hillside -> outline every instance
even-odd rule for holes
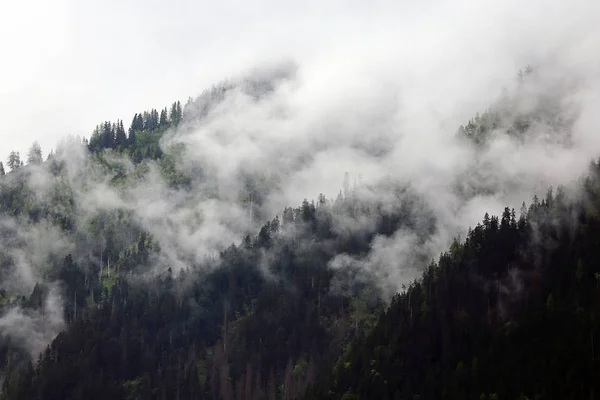
[[[598,316],[600,305],[598,254],[600,247],[600,163],[591,165],[590,174],[570,197],[561,187],[554,196],[551,190],[541,202],[536,198],[517,220],[507,207],[500,218],[486,214],[483,222],[475,227],[462,242],[457,241],[424,271],[422,278],[412,283],[405,292],[397,295],[370,333],[360,338],[337,363],[332,374],[315,385],[305,397],[312,399],[362,399],[371,398],[392,399],[441,398],[464,399],[533,399],[596,398],[599,389],[598,338],[600,331]]]
[[[562,91],[539,92],[535,74],[529,69],[515,89],[448,139],[458,160],[469,154],[473,161],[448,168],[393,172],[395,153],[405,142],[390,146],[384,129],[373,128],[374,139],[366,138],[359,129],[342,124],[351,133],[341,141],[316,134],[299,137],[299,129],[325,129],[320,124],[296,127],[295,115],[284,100],[295,80],[295,67],[287,64],[218,85],[185,103],[135,114],[127,131],[122,121],[99,123],[89,139],[67,139],[43,161],[40,148],[33,145],[25,165],[14,152],[9,158],[11,171],[0,178],[2,308],[0,360],[4,377],[1,399],[155,399],[434,398],[594,397],[596,366],[596,243],[599,237],[600,167],[595,162],[582,184],[570,182],[522,209],[520,217],[508,206],[500,218],[485,214],[483,222],[470,229],[464,241],[456,237],[467,230],[471,216],[487,205],[533,193],[553,171],[539,171],[534,164],[508,171],[494,146],[501,140],[534,157],[540,140],[557,151],[569,150],[572,121],[559,109]],[[369,178],[340,173],[334,197],[314,193],[295,208],[285,203],[308,185],[305,172],[323,166],[323,158],[360,154],[361,167],[376,165]],[[260,121],[250,129],[244,122]]]

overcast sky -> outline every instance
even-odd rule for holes
[[[39,0],[17,1],[0,0],[0,107],[2,120],[0,159],[4,161],[11,150],[25,151],[35,139],[41,143],[45,154],[65,134],[88,136],[96,124],[104,120],[124,119],[127,126],[135,112],[165,106],[176,100],[199,94],[205,87],[263,62],[292,58],[309,73],[303,76],[322,80],[324,91],[338,89],[351,82],[353,74],[389,76],[390,83],[401,74],[416,86],[431,80],[443,83],[419,92],[415,100],[431,107],[431,112],[456,116],[457,122],[487,103],[504,80],[524,64],[558,56],[575,43],[591,50],[598,42],[599,0],[494,1],[490,0],[421,1],[351,0],[294,1],[272,0],[239,1],[75,0]],[[436,102],[436,98],[456,98],[455,102]],[[363,80],[364,92],[368,92],[368,80]]]

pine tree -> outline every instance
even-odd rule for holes
[[[28,154],[27,163],[30,164],[41,164],[43,161],[42,152],[41,147],[37,141],[35,141],[30,148]]]
[[[484,216],[483,223],[483,227],[484,225],[485,229],[489,229],[490,227],[490,217],[489,213],[486,212]]]
[[[142,113],[139,113],[137,117],[135,130],[138,131],[143,131],[144,129],[144,117]]]
[[[152,128],[153,130],[159,127],[159,114],[157,110],[156,109],[152,109],[151,114]]]
[[[176,125],[181,121],[182,117],[182,112],[181,105],[179,101],[177,101],[172,104],[169,117],[171,123],[175,125]]]
[[[136,113],[133,118],[128,131],[129,136],[131,137],[132,133],[136,131],[137,130],[137,126],[138,114]]]
[[[143,123],[143,129],[141,130],[150,130],[151,123],[151,119],[150,114],[148,111],[144,111],[141,116]]]
[[[5,174],[5,172],[4,167],[2,162],[0,160],[0,176],[4,176]]]
[[[101,132],[102,142],[102,147],[105,149],[114,148],[115,144],[115,128],[113,123],[107,121],[102,124]]]
[[[509,208],[507,207],[505,207],[505,208],[502,215],[500,226],[504,229],[508,228],[510,226],[511,218],[511,212]]]
[[[166,126],[168,123],[168,113],[167,108],[165,108],[161,110],[159,124],[161,126]]]
[[[122,120],[118,120],[116,125],[115,146],[118,148],[122,148],[126,146],[127,144],[127,138],[123,124]]]
[[[136,132],[142,131],[143,129],[143,119],[141,115],[141,114],[136,113],[134,116],[129,129],[127,142],[129,147],[134,147],[136,142]]]
[[[510,224],[511,228],[516,229],[517,227],[517,222],[516,213],[514,208],[511,209],[510,220]]]
[[[177,101],[177,106],[176,104],[177,110],[177,122],[179,123],[182,119],[182,108],[180,102],[181,101]]]
[[[12,170],[14,170],[20,167],[22,163],[21,164],[20,153],[18,152],[12,151],[9,155],[7,166]]]

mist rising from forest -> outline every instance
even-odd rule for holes
[[[446,23],[447,37],[427,33],[430,27],[407,26],[403,38],[420,37],[416,42],[387,37],[381,31],[331,51],[281,62],[262,63],[229,79],[234,87],[214,102],[211,97],[200,97],[184,110],[184,121],[166,135],[160,146],[168,153],[184,144],[176,159],[176,169],[193,177],[189,191],[170,188],[151,161],[143,178],[125,187],[111,185],[114,174],[96,163],[78,140],[65,140],[57,149],[56,159],[65,163],[67,172],[65,182],[73,191],[76,207],[76,234],[60,233],[50,220],[37,224],[8,218],[1,223],[11,231],[2,236],[22,239],[2,242],[0,250],[18,263],[17,274],[3,280],[2,285],[23,296],[31,292],[36,282],[47,280],[44,269],[49,259],[72,254],[79,265],[107,262],[91,254],[91,248],[102,248],[104,237],[89,232],[89,222],[99,214],[125,211],[160,243],[161,252],[149,265],[141,266],[137,274],[181,269],[190,264],[218,263],[218,252],[258,229],[288,206],[295,206],[322,193],[329,199],[335,199],[348,172],[350,192],[362,200],[392,204],[403,201],[389,188],[408,185],[426,204],[436,219],[436,232],[423,244],[418,244],[416,231],[400,230],[389,238],[379,237],[372,242],[370,254],[359,258],[341,254],[330,261],[333,268],[355,267],[375,276],[386,299],[420,274],[422,265],[414,265],[418,255],[434,258],[447,248],[452,239],[480,221],[485,212],[500,213],[506,204],[517,209],[535,194],[543,195],[549,186],[567,183],[583,173],[591,158],[600,155],[600,138],[597,134],[600,79],[595,74],[600,55],[590,50],[598,47],[598,31],[590,15],[582,15],[576,30],[559,5],[548,7],[547,18],[504,5],[496,10],[501,17],[515,17],[514,31],[526,32],[530,22],[540,20],[539,29],[517,44],[496,31],[502,24],[485,16],[490,4],[472,10],[469,18],[489,24],[464,27]],[[501,111],[502,122],[482,148],[456,134],[458,127],[491,105]],[[43,200],[56,182],[46,167],[32,166],[26,183]],[[29,334],[12,329],[39,321],[40,315],[13,310],[0,319],[0,330],[25,337]],[[263,200],[250,208],[239,200],[246,181],[259,178],[267,182]],[[522,141],[506,133],[517,119],[532,112],[539,116]],[[105,158],[128,172],[135,171],[133,161],[112,153]],[[339,219],[339,229],[361,230],[367,222]],[[57,319],[43,341],[54,336],[64,324],[56,313],[47,313]],[[521,83],[515,74],[529,63],[534,73]],[[133,241],[127,227],[121,227],[120,237],[124,245]],[[553,32],[570,32],[565,37],[548,37],[550,27]],[[54,295],[48,298],[46,308],[61,303]],[[465,185],[473,189],[470,194],[456,188]],[[32,352],[31,340],[23,339]],[[4,179],[18,179],[10,174]]]
[[[549,62],[533,68],[533,72],[522,77],[507,72],[505,86],[491,102],[490,111],[499,118],[498,126],[482,146],[478,146],[446,125],[453,118],[435,112],[440,106],[424,110],[422,104],[408,101],[419,96],[404,89],[403,85],[360,74],[343,77],[353,85],[332,84],[345,89],[322,92],[322,80],[298,64],[288,63],[268,67],[247,77],[234,89],[227,92],[205,112],[206,99],[201,97],[187,109],[187,120],[162,143],[165,148],[179,144],[185,145],[180,166],[183,171],[210,170],[224,202],[234,208],[237,191],[247,175],[263,176],[271,183],[260,213],[267,220],[287,206],[323,193],[332,201],[341,190],[343,176],[349,172],[352,195],[367,201],[377,199],[389,202],[388,206],[403,200],[390,193],[390,187],[408,185],[431,209],[437,222],[436,232],[422,248],[415,248],[417,231],[398,231],[393,237],[374,239],[371,255],[359,260],[342,255],[333,260],[331,266],[357,265],[379,276],[387,297],[418,276],[422,266],[414,269],[415,253],[426,254],[434,258],[448,247],[452,239],[480,221],[485,212],[500,213],[506,204],[519,211],[522,201],[529,202],[534,194],[543,196],[549,187],[567,183],[582,174],[600,148],[600,144],[589,121],[597,99],[588,96],[588,88],[597,84],[585,69],[575,69],[558,62]],[[521,138],[510,133],[519,118],[534,116],[534,121]],[[343,221],[351,226],[356,221]]]

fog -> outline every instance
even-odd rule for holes
[[[151,233],[161,246],[160,254],[142,272],[184,268],[235,243],[289,206],[295,206],[322,193],[332,200],[341,191],[345,172],[356,185],[355,196],[389,205],[402,201],[388,188],[408,185],[436,218],[436,231],[422,244],[416,238],[420,231],[400,231],[388,238],[376,237],[367,256],[359,259],[342,253],[330,261],[331,268],[355,267],[375,277],[386,299],[420,274],[419,258],[434,258],[487,212],[499,214],[505,205],[517,208],[535,194],[542,195],[550,185],[564,184],[583,174],[591,158],[600,155],[600,138],[597,134],[599,101],[600,31],[596,23],[600,6],[592,1],[519,3],[515,1],[430,1],[417,4],[398,2],[345,2],[286,4],[279,2],[202,4],[145,2],[87,2],[83,5],[64,0],[57,8],[30,18],[37,23],[34,32],[17,36],[27,51],[11,43],[9,50],[19,54],[18,63],[1,67],[0,74],[9,91],[0,95],[0,106],[9,111],[2,134],[4,153],[16,149],[24,153],[30,142],[37,138],[46,150],[54,147],[67,172],[63,181],[74,193],[77,227],[75,236],[58,232],[52,223],[4,219],[2,253],[15,264],[15,276],[1,278],[5,288],[25,295],[37,281],[45,281],[44,268],[50,258],[73,253],[78,264],[108,262],[90,254],[89,247],[99,241],[86,230],[89,222],[101,212],[127,211],[139,227]],[[177,170],[193,176],[190,190],[178,190],[167,185],[152,161],[144,177],[125,187],[111,186],[112,173],[93,161],[77,140],[57,141],[67,133],[89,136],[96,122],[121,118],[128,124],[134,113],[196,95],[225,79],[234,87],[217,100],[208,93],[186,106],[184,122],[167,133],[160,144],[167,153],[180,143],[186,147],[177,163]],[[500,123],[482,148],[455,135],[459,127],[490,107],[498,112]],[[42,201],[55,184],[45,167],[28,166],[27,184]],[[266,178],[265,198],[251,211],[239,201],[247,178]],[[0,320],[0,331],[17,334],[13,322],[37,318],[13,307]],[[523,114],[538,115],[522,140],[505,134]],[[133,174],[135,166],[129,159],[111,153],[105,158]],[[2,28],[2,46],[22,27],[10,22]],[[369,221],[336,220],[338,226],[349,229],[365,229]],[[519,84],[516,73],[529,64],[535,73]],[[123,231],[121,246],[136,240]],[[39,45],[54,49],[33,56]],[[39,339],[26,340],[27,347],[39,346]],[[13,244],[7,237],[23,238]],[[52,308],[61,302],[52,297]]]

